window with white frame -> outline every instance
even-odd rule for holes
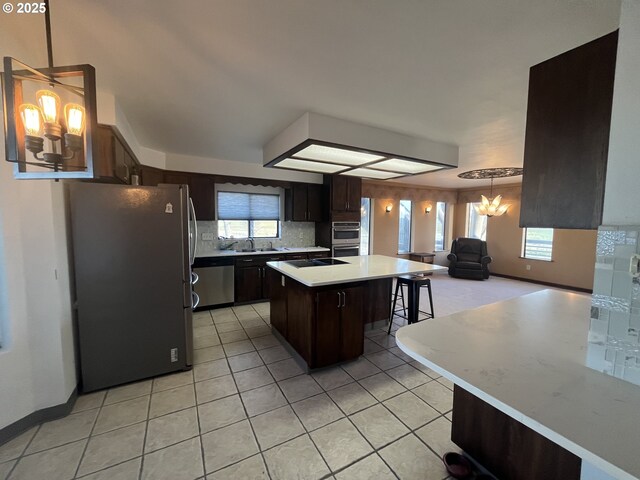
[[[398,249],[398,254],[405,254],[411,252],[411,236],[412,206],[412,202],[409,200],[400,200],[399,205],[399,226]]]
[[[553,240],[554,230],[551,228],[523,228],[523,237],[522,256],[523,258],[547,261],[552,261]]]
[[[466,236],[470,238],[477,238],[486,241],[487,221],[488,217],[485,215],[481,215],[477,212],[475,207],[480,205],[480,203],[467,203],[467,223]]]
[[[371,222],[371,198],[361,198],[361,225],[360,248],[360,255],[370,255],[370,244]]]
[[[280,222],[281,202],[279,193],[259,193],[225,190],[225,186],[221,185],[217,191],[216,200],[218,227],[218,236],[229,238],[275,238],[280,236]]]
[[[443,251],[445,247],[445,240],[447,207],[445,202],[437,202],[436,207],[436,220],[435,243],[435,251]]]

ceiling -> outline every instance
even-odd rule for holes
[[[246,162],[262,163],[262,146],[305,112],[310,111],[460,146],[460,169],[408,177],[402,181],[432,186],[465,188],[483,185],[486,181],[457,179],[457,173],[474,168],[522,165],[529,67],[618,28],[619,0],[241,0],[139,1],[105,0],[97,1],[51,0],[55,64],[92,63],[97,69],[98,87],[114,93],[142,145],[160,151]],[[0,15],[0,54],[16,56],[36,67],[46,65],[42,16],[33,15]]]

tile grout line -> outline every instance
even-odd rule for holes
[[[26,456],[25,453],[26,452],[40,430],[42,425],[40,424],[36,426],[36,430],[33,435],[27,443],[19,456],[15,458],[16,461],[10,470],[6,478],[9,479],[18,466],[23,457]]]
[[[149,395],[145,425],[145,430],[143,438],[142,449],[142,456],[139,469],[138,478],[140,480],[142,479],[143,469],[144,469],[145,453],[146,443],[149,423],[153,392],[153,385],[156,380],[151,380],[151,391]],[[195,385],[194,388],[194,399],[195,397]]]
[[[199,443],[200,443],[201,460],[204,478],[206,478],[207,474],[205,459],[205,455],[203,442],[202,435],[203,435],[200,417],[200,413],[197,395],[197,392],[195,388],[195,372],[193,375],[194,394],[195,400],[196,405],[195,406],[197,423]],[[208,310],[209,315],[213,325],[213,317],[210,310]],[[228,367],[230,367],[226,358],[225,359]],[[217,329],[216,332],[217,335]]]
[[[258,449],[257,454],[260,454],[266,469],[268,477],[271,479],[271,475],[267,463],[262,454],[262,450],[249,415],[245,404],[235,378],[232,371],[231,376],[234,383],[236,390],[244,411],[246,418],[232,424],[231,425],[234,425],[246,420],[249,425],[253,435],[255,443]],[[232,463],[212,472],[213,473],[224,469],[250,458],[255,455],[251,455],[248,457],[242,458],[236,462]],[[230,366],[225,350],[225,358],[229,367],[230,372],[231,370],[231,364]],[[230,425],[212,430],[213,431],[219,430],[220,428],[224,428]],[[238,321],[239,322],[235,311],[232,310]],[[243,332],[245,327],[240,323]],[[209,475],[208,474],[205,467],[205,475]],[[261,388],[260,386],[255,388]]]
[[[74,473],[73,478],[77,477],[81,466],[85,456],[89,443],[90,442],[97,423],[105,403],[107,396],[107,392],[105,392],[100,405],[99,410],[93,423],[88,436],[81,455],[77,466]]]

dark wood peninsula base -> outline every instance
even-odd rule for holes
[[[392,279],[386,278],[344,283],[314,287],[307,286],[269,267],[268,272],[271,295],[270,317],[272,326],[290,345],[306,364],[307,369],[315,369],[358,358],[364,352],[364,329],[387,321],[389,317]]]
[[[468,454],[499,478],[525,480],[580,480],[582,460],[575,455],[455,384],[454,395],[451,440]]]

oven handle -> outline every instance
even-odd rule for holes
[[[332,227],[332,230],[335,231],[345,232],[346,231],[353,231],[358,232],[362,229],[358,228],[350,228],[336,227]]]
[[[355,244],[357,245],[339,246],[333,246],[333,249],[336,250],[345,250],[349,249],[350,250],[355,248],[359,248],[359,244]]]

